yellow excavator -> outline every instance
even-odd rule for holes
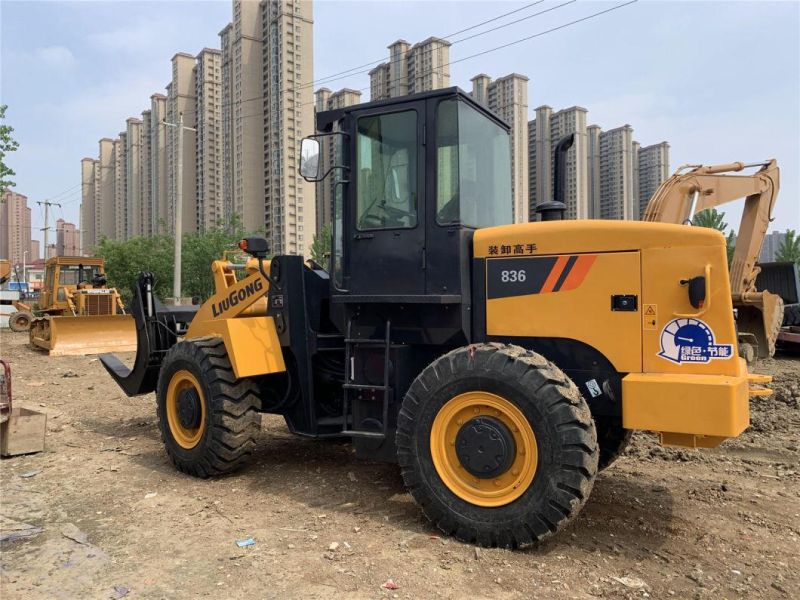
[[[19,302],[15,305],[18,310],[9,317],[9,326],[15,331],[29,331],[31,345],[47,350],[50,355],[81,355],[115,351],[131,351],[136,349],[136,335],[134,321],[125,311],[124,305],[116,289],[107,288],[103,258],[79,257],[53,257],[46,262],[44,288],[40,296],[36,313],[30,305]]]
[[[750,362],[757,358],[773,357],[784,314],[782,297],[769,291],[757,291],[756,278],[761,269],[756,265],[779,191],[779,168],[775,159],[762,162],[745,164],[741,162],[709,166],[697,165],[683,165],[658,188],[648,204],[643,221],[691,225],[693,216],[700,212],[745,197],[745,202],[730,270],[730,283],[737,328],[740,354]],[[732,175],[753,167],[761,167],[755,173]]]

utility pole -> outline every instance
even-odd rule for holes
[[[46,200],[44,201],[37,201],[38,205],[44,205],[44,227],[41,229],[44,233],[44,258],[46,263],[47,258],[47,254],[49,246],[48,242],[49,240],[49,206],[56,206],[61,207],[61,204],[52,202]]]
[[[180,303],[181,295],[181,279],[182,223],[183,187],[183,168],[184,130],[195,131],[196,133],[196,128],[185,127],[183,124],[183,114],[181,111],[178,123],[170,123],[165,120],[161,122],[167,126],[178,128],[178,145],[177,176],[174,231],[175,239],[173,292],[174,300],[176,305]]]

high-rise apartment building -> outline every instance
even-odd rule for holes
[[[528,200],[529,190],[529,134],[527,117],[528,107],[528,77],[513,73],[492,81],[488,75],[480,74],[472,78],[472,90],[471,95],[474,99],[488,108],[507,123],[510,128],[512,195],[512,205],[514,222],[527,222],[529,218],[529,204]]]
[[[333,196],[335,192],[337,178],[333,172],[330,176],[316,184],[316,228],[317,232],[331,223],[333,216]],[[323,87],[315,92],[315,112],[338,109],[361,103],[361,91],[345,88],[335,92]],[[335,164],[335,144],[332,138],[321,138],[320,172],[324,174]]]
[[[81,256],[80,241],[80,232],[76,227],[74,223],[67,222],[63,219],[59,218],[56,222],[56,256]]]
[[[786,232],[773,231],[765,235],[759,257],[759,262],[774,262],[776,259],[776,254],[783,243],[786,236]]]
[[[187,53],[179,52],[172,57],[172,80],[167,86],[166,119],[173,126],[167,126],[166,137],[167,167],[167,223],[175,224],[175,209],[178,197],[179,135],[179,126],[182,117],[183,133],[182,183],[180,187],[182,198],[182,233],[189,233],[197,231],[196,162],[196,80],[195,57]]]
[[[149,229],[153,234],[164,233],[172,228],[168,225],[167,196],[167,157],[166,142],[167,138],[166,111],[167,97],[162,94],[154,94],[150,96],[151,101],[149,131],[150,155],[150,224]]]
[[[97,237],[96,232],[96,223],[97,181],[99,173],[99,161],[91,158],[83,158],[81,161],[81,197],[80,214],[81,228],[80,233],[82,237],[81,242],[81,247],[89,250],[95,246]]]
[[[628,220],[638,218],[638,199],[635,195],[634,190],[633,147],[633,131],[630,125],[626,125],[600,133],[600,219],[619,219]]]
[[[126,192],[127,187],[126,180],[127,165],[126,160],[127,136],[127,132],[120,132],[119,136],[114,142],[114,169],[115,191],[114,201],[115,227],[115,232],[114,239],[121,240],[127,240],[127,225]]]
[[[135,118],[128,118],[126,132],[125,167],[126,171],[125,184],[125,240],[137,236],[142,235],[141,224],[141,164],[142,120]]]
[[[30,260],[29,256],[32,248],[31,241],[31,210],[27,205],[27,196],[10,190],[4,191],[0,200],[0,259],[8,259],[12,265],[21,264],[25,260]]]
[[[300,0],[282,0],[278,2],[262,2],[262,25],[264,81],[262,91],[263,97],[264,149],[262,153],[264,169],[265,226],[270,247],[274,253],[307,255],[316,230],[315,185],[304,180],[298,173],[298,163],[302,136],[314,133],[313,89],[310,84],[313,80],[313,24],[312,3]]]
[[[116,234],[116,155],[118,142],[108,138],[101,138],[99,142],[99,156],[95,174],[96,187],[95,202],[95,215],[94,236],[90,245],[84,244],[84,250],[89,251],[104,238],[114,239]]]
[[[569,219],[585,219],[591,216],[589,169],[589,140],[587,123],[587,110],[579,105],[555,112],[548,106],[541,106],[536,109],[536,118],[528,123],[530,162],[529,204],[532,220],[537,205],[554,200],[555,186],[554,176],[555,160],[555,149],[559,141],[568,135],[574,134],[574,141],[566,156],[565,196],[564,200],[567,208],[565,217]]]
[[[196,123],[195,146],[196,168],[196,221],[198,231],[207,231],[223,224],[222,149],[222,82],[221,75],[222,55],[220,50],[205,48],[197,55],[195,71]]]
[[[601,128],[597,125],[591,125],[587,127],[587,148],[588,194],[589,218],[600,218],[600,140]]]
[[[449,55],[450,42],[441,38],[431,37],[412,46],[406,40],[397,40],[388,47],[390,54],[388,62],[379,65],[370,71],[370,101],[397,97],[450,86]]]
[[[222,92],[223,148],[223,188],[230,191],[230,208],[224,212],[238,215],[248,230],[265,228],[271,253],[307,254],[315,231],[314,184],[306,182],[298,175],[297,168],[301,138],[314,132],[313,111],[313,24],[312,3],[303,0],[261,1],[233,0],[233,22],[220,32],[222,52]]]
[[[138,222],[139,235],[148,236],[153,236],[152,219],[151,213],[152,207],[152,155],[153,147],[151,135],[151,109],[142,111],[141,135],[139,159],[140,165],[140,198]]]
[[[637,181],[639,218],[643,218],[648,202],[658,188],[669,176],[669,145],[666,141],[656,144],[638,148],[638,164]]]

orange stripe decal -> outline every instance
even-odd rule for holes
[[[549,274],[539,293],[547,293],[552,292],[564,268],[568,261],[569,256],[562,255],[558,257],[556,262]]]
[[[578,257],[578,258],[559,291],[565,291],[574,289],[580,286],[596,259],[598,255],[583,255]]]

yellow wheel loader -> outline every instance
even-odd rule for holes
[[[756,279],[760,271],[757,262],[779,191],[779,170],[776,160],[772,159],[764,162],[747,164],[740,162],[712,166],[686,165],[681,167],[657,189],[647,206],[643,221],[691,225],[693,216],[700,212],[745,197],[745,202],[730,270],[730,280],[741,354],[751,362],[756,359],[774,356],[776,342],[784,316],[784,303],[779,295],[768,290],[759,291],[756,286]],[[759,167],[758,171],[750,174],[740,174],[744,169]]]
[[[227,473],[243,465],[254,451],[260,412],[282,415],[290,431],[305,437],[350,439],[358,456],[397,462],[410,493],[433,524],[462,540],[488,546],[526,547],[559,532],[586,503],[597,474],[620,454],[634,428],[657,432],[663,444],[706,448],[741,434],[749,425],[749,395],[771,393],[760,386],[770,378],[751,374],[738,355],[724,236],[713,230],[655,223],[563,220],[564,155],[572,139],[561,140],[557,152],[555,200],[539,207],[543,222],[512,224],[509,127],[456,87],[317,113],[317,135],[302,141],[299,173],[311,182],[334,176],[332,255],[327,269],[294,255],[269,256],[264,238],[245,238],[239,246],[251,256],[243,265],[220,259],[212,264],[216,293],[200,307],[164,306],[153,294],[153,276],[144,272],[136,282],[131,310],[137,322],[137,356],[131,369],[112,355],[100,356],[107,370],[128,395],[156,392],[158,420],[166,452],[178,470],[201,478]],[[320,138],[330,144],[332,161],[322,173]]]
[[[11,315],[10,322],[18,325],[27,322],[31,344],[35,347],[47,350],[50,355],[80,355],[119,351],[132,351],[136,349],[136,336],[134,319],[126,313],[121,299],[116,290],[107,287],[103,259],[87,257],[53,257],[46,262],[44,288],[41,292],[36,313],[28,306],[20,305],[23,309]]]

